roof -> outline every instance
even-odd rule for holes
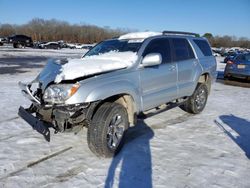
[[[122,35],[117,39],[121,40],[128,39],[128,40],[131,39],[145,39],[149,37],[160,35],[162,35],[162,33],[160,32],[151,32],[147,31],[149,32],[136,32],[130,33],[123,35]]]
[[[147,38],[155,36],[170,35],[179,36],[183,36],[188,37],[186,36],[193,37],[199,37],[199,34],[195,33],[188,32],[176,31],[170,31],[156,32],[149,31],[145,32],[137,32],[129,33],[122,35],[119,37],[118,38],[119,40],[123,40],[127,39],[125,40],[137,39],[141,39],[143,40]]]

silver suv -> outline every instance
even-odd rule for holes
[[[26,84],[19,82],[19,85],[24,95],[31,100],[32,104],[28,109],[19,108],[19,115],[35,129],[44,136],[47,141],[50,141],[50,132],[49,128],[53,128],[56,132],[72,131],[77,132],[84,126],[88,128],[87,139],[90,150],[98,156],[110,157],[117,153],[121,148],[124,140],[124,135],[129,126],[136,125],[137,116],[141,113],[165,104],[169,107],[178,106],[185,111],[194,114],[200,113],[205,107],[212,83],[215,79],[217,74],[216,69],[216,61],[207,40],[198,36],[194,33],[165,31],[161,33],[147,32],[131,33],[99,43],[80,59],[56,60],[50,60],[41,73],[31,82]]]

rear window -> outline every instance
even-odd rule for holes
[[[195,57],[192,49],[190,45],[186,39],[179,38],[175,38],[171,41],[173,41],[174,53],[174,57],[175,61],[180,61],[184,60],[193,59]]]
[[[245,60],[250,62],[250,54],[246,54],[245,56]]]
[[[249,61],[250,63],[250,54],[240,54],[242,55],[239,55],[236,57],[236,61]]]
[[[195,43],[199,48],[202,52],[204,56],[211,56],[212,54],[212,52],[209,45],[207,41],[203,40],[199,40],[195,39],[193,40]]]

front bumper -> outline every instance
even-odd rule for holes
[[[51,124],[38,119],[39,118],[34,117],[28,110],[29,109],[24,109],[21,105],[17,114],[23,119],[34,129],[38,132],[43,135],[46,141],[50,142],[50,132],[49,127],[53,127],[53,125]]]
[[[25,84],[21,82],[18,83],[18,84],[21,90],[23,95],[30,100],[33,104],[37,104],[40,105],[41,103],[39,100],[39,99],[32,95],[30,88],[28,84]]]

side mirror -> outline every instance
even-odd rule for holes
[[[147,55],[143,58],[142,62],[142,66],[146,67],[158,65],[162,63],[162,57],[160,53],[151,53]]]

